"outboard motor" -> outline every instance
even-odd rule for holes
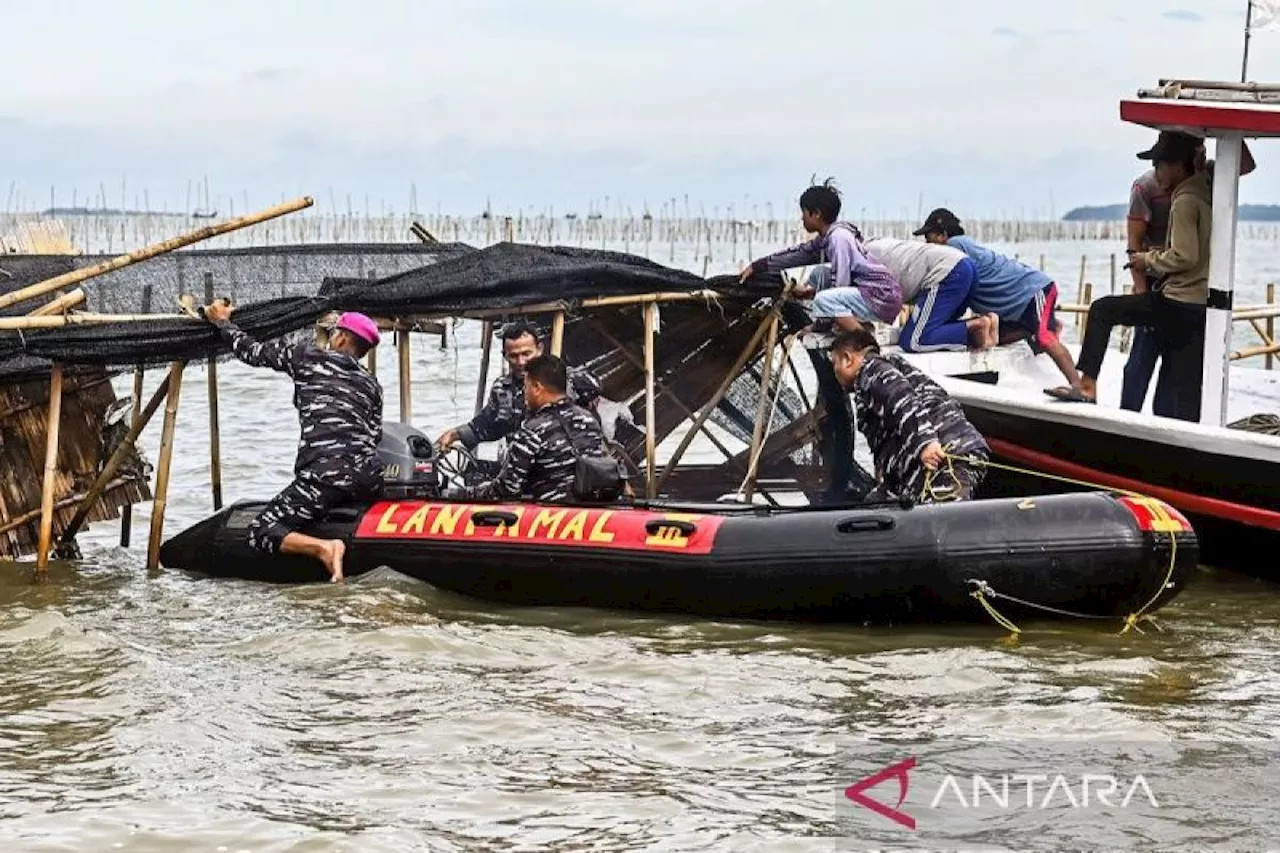
[[[433,498],[440,496],[440,477],[437,464],[437,453],[435,447],[425,434],[412,426],[396,422],[383,423],[383,434],[379,449],[379,456],[383,464],[383,494],[387,499],[406,498]]]

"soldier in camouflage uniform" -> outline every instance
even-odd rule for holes
[[[526,365],[533,359],[543,354],[541,335],[536,327],[526,322],[507,324],[502,332],[503,354],[510,367],[510,372],[496,380],[492,387],[485,407],[467,424],[449,430],[439,437],[440,446],[446,448],[459,441],[469,449],[474,449],[479,443],[494,441],[512,435],[521,425],[527,413],[524,390]],[[578,368],[568,368],[568,379],[572,401],[582,408],[592,409],[602,393],[600,382],[588,371]]]
[[[231,308],[223,302],[205,307],[205,317],[215,324],[237,358],[250,366],[267,367],[288,374],[294,381],[294,401],[301,423],[301,436],[294,467],[295,479],[250,523],[248,535],[250,546],[269,555],[277,552],[310,555],[324,564],[334,582],[342,581],[343,540],[321,540],[295,531],[318,518],[333,506],[375,498],[382,486],[382,467],[377,450],[382,436],[382,388],[358,361],[380,340],[376,324],[363,314],[347,313],[339,317],[327,350],[309,343],[291,344],[282,340],[262,343],[247,335],[230,320]]]
[[[523,383],[526,405],[531,413],[511,438],[508,451],[496,478],[476,486],[460,490],[457,497],[508,500],[517,500],[527,496],[537,502],[568,502],[572,500],[576,465],[581,455],[607,456],[601,426],[593,414],[572,402],[567,396],[568,372],[563,361],[556,356],[541,355],[528,362],[526,378]]]
[[[872,333],[862,329],[839,335],[831,349],[832,366],[842,386],[854,394],[858,427],[867,439],[876,465],[877,475],[886,491],[925,503],[941,500],[963,500],[971,498],[984,477],[990,450],[982,436],[967,420],[960,405],[939,385],[898,355],[883,356]],[[973,459],[974,463],[949,457]]]

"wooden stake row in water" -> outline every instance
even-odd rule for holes
[[[692,253],[699,260],[710,254],[712,266],[725,257],[749,257],[802,240],[798,217],[747,219],[729,216],[705,217],[656,216],[652,217],[572,218],[551,214],[484,215],[319,213],[313,212],[267,223],[250,232],[226,234],[206,242],[211,248],[347,243],[417,243],[411,227],[417,222],[439,241],[485,246],[504,240],[541,245],[567,245],[620,250],[662,261]],[[88,213],[58,217],[60,231],[77,250],[90,254],[113,253],[130,246],[149,243],[183,229],[203,225],[207,220],[175,215]],[[1073,222],[964,218],[965,231],[979,241],[1005,244],[1105,240],[1124,245],[1124,221]],[[866,236],[908,237],[920,223],[914,219],[853,219]],[[1280,241],[1280,223],[1240,223],[1240,239]],[[0,214],[0,235],[52,221],[36,214]]]

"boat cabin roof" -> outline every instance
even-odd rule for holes
[[[1139,90],[1136,98],[1121,100],[1120,116],[1123,121],[1146,126],[1161,131],[1180,131],[1207,137],[1216,137],[1237,132],[1248,138],[1280,136],[1280,85],[1186,80],[1161,80],[1158,88]]]

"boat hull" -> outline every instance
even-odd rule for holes
[[[402,501],[337,509],[307,532],[347,541],[346,572],[353,576],[384,566],[457,594],[517,606],[575,606],[724,617],[853,623],[966,622],[990,619],[972,593],[978,586],[1008,598],[992,599],[1008,618],[1124,617],[1150,603],[1153,611],[1177,595],[1195,572],[1199,545],[1189,522],[1163,504],[1136,502],[1100,492],[902,508],[897,505],[852,509],[730,510],[718,505],[661,509],[554,507]],[[215,576],[288,583],[324,581],[322,568],[309,559],[252,552],[246,542],[246,525],[264,505],[243,503],[224,510],[164,543],[162,564]]]
[[[938,353],[906,356],[932,376],[962,405],[970,422],[987,438],[995,463],[1035,473],[1023,474],[993,466],[983,484],[981,496],[1000,497],[1101,488],[1130,490],[1158,498],[1178,508],[1195,526],[1205,563],[1280,581],[1274,560],[1264,558],[1280,547],[1280,437],[1239,429],[1176,420],[1120,409],[1118,400],[1123,381],[1123,359],[1114,353],[1104,363],[1098,385],[1102,395],[1097,405],[1052,400],[1042,389],[1061,384],[1063,378],[1046,355],[1036,356],[1023,344],[976,353]],[[1280,381],[1268,371],[1233,369],[1229,419],[1241,419],[1261,411],[1272,411],[1280,397]]]
[[[1050,476],[1037,476],[993,468],[984,484],[984,496],[1004,497],[1047,492],[1076,492],[1100,486],[1131,490],[1159,498],[1180,510],[1196,528],[1204,561],[1213,565],[1278,580],[1273,561],[1261,558],[1280,547],[1280,464],[1242,452],[1237,454],[1207,450],[1190,443],[1176,445],[1124,432],[1123,427],[1105,422],[1087,426],[1045,419],[1030,411],[1021,414],[995,410],[980,400],[961,400],[968,419],[986,436],[995,463]]]

